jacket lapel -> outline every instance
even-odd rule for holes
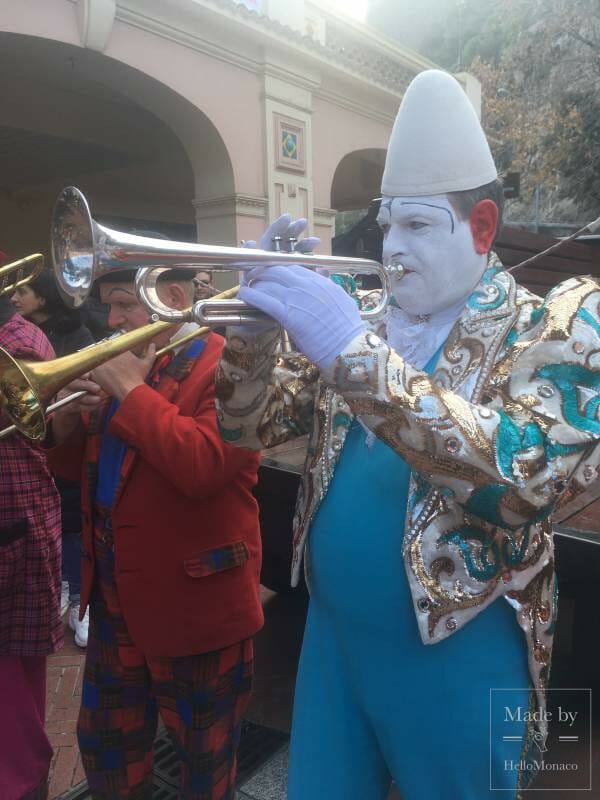
[[[499,351],[516,320],[519,312],[516,302],[516,284],[511,275],[505,272],[497,256],[491,252],[487,271],[469,298],[461,315],[453,327],[444,345],[432,378],[436,386],[453,391],[473,403],[487,402],[484,389],[488,381]],[[423,498],[433,502],[440,492],[423,478],[411,472],[409,491],[409,508],[413,512]],[[409,538],[408,529],[415,526],[414,513],[406,513],[406,543]]]
[[[482,400],[482,391],[488,381],[499,351],[518,316],[518,308],[516,304],[516,285],[512,276],[504,271],[496,256],[491,254],[490,263],[479,284],[467,301],[464,311],[453,327],[442,350],[433,378],[436,385],[456,392],[467,400],[477,403]]]
[[[149,385],[170,402],[174,401],[178,393],[180,384],[190,373],[196,361],[200,357],[206,346],[206,339],[197,339],[190,344],[174,357],[169,356],[159,359],[155,364],[148,379]],[[138,459],[138,452],[132,448],[128,447],[122,462],[118,483],[113,503],[113,510],[121,497],[124,488]]]

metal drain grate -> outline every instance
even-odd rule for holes
[[[238,764],[237,780],[240,785],[254,774],[263,764],[287,742],[289,738],[287,734],[244,720],[242,724],[241,738],[238,750]],[[162,731],[155,740],[153,800],[174,800],[177,796],[177,788],[179,781],[179,760],[166,732]],[[90,796],[87,782],[84,781],[62,795],[57,800],[89,800]]]
[[[178,786],[180,771],[179,759],[166,731],[164,731],[156,737],[154,744],[154,776],[160,778],[169,786]]]

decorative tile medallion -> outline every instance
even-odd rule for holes
[[[305,123],[300,120],[291,119],[275,113],[274,117],[275,135],[275,168],[281,170],[287,170],[305,174]]]

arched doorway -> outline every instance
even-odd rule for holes
[[[331,188],[331,207],[337,211],[341,221],[336,220],[336,233],[342,233],[338,226],[344,218],[350,218],[366,211],[372,199],[379,196],[386,151],[380,148],[367,148],[349,153],[343,157],[336,167]]]
[[[150,230],[181,240],[196,239],[196,220],[192,200],[218,193],[227,194],[233,190],[233,173],[227,150],[216,128],[202,112],[166,86],[127,65],[100,54],[55,41],[5,32],[0,36],[0,82],[3,110],[0,132],[0,218],[3,227],[0,248],[15,258],[35,250],[48,253],[50,217],[54,199],[63,185],[76,184],[88,198],[94,216],[116,228]]]
[[[336,210],[335,229],[336,235],[332,242],[332,250],[335,254],[363,256],[379,259],[379,235],[374,219],[376,209],[370,207],[372,200],[380,195],[381,180],[385,162],[386,151],[381,148],[367,148],[349,153],[342,158],[335,171],[331,191],[331,207]]]

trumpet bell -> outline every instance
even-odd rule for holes
[[[19,287],[30,282],[39,276],[43,269],[44,263],[44,257],[41,253],[36,253],[10,263],[0,268],[0,297],[11,294]]]
[[[80,307],[90,293],[97,268],[95,229],[96,224],[93,220],[85,197],[77,188],[71,186],[62,190],[55,203],[52,221],[51,242],[53,264],[58,289],[64,302],[70,307]]]
[[[46,432],[46,426],[44,408],[42,404],[42,399],[34,388],[34,381],[26,364],[17,362],[13,357],[4,350],[0,350],[0,411],[4,413],[21,433],[32,439],[44,439]]]

